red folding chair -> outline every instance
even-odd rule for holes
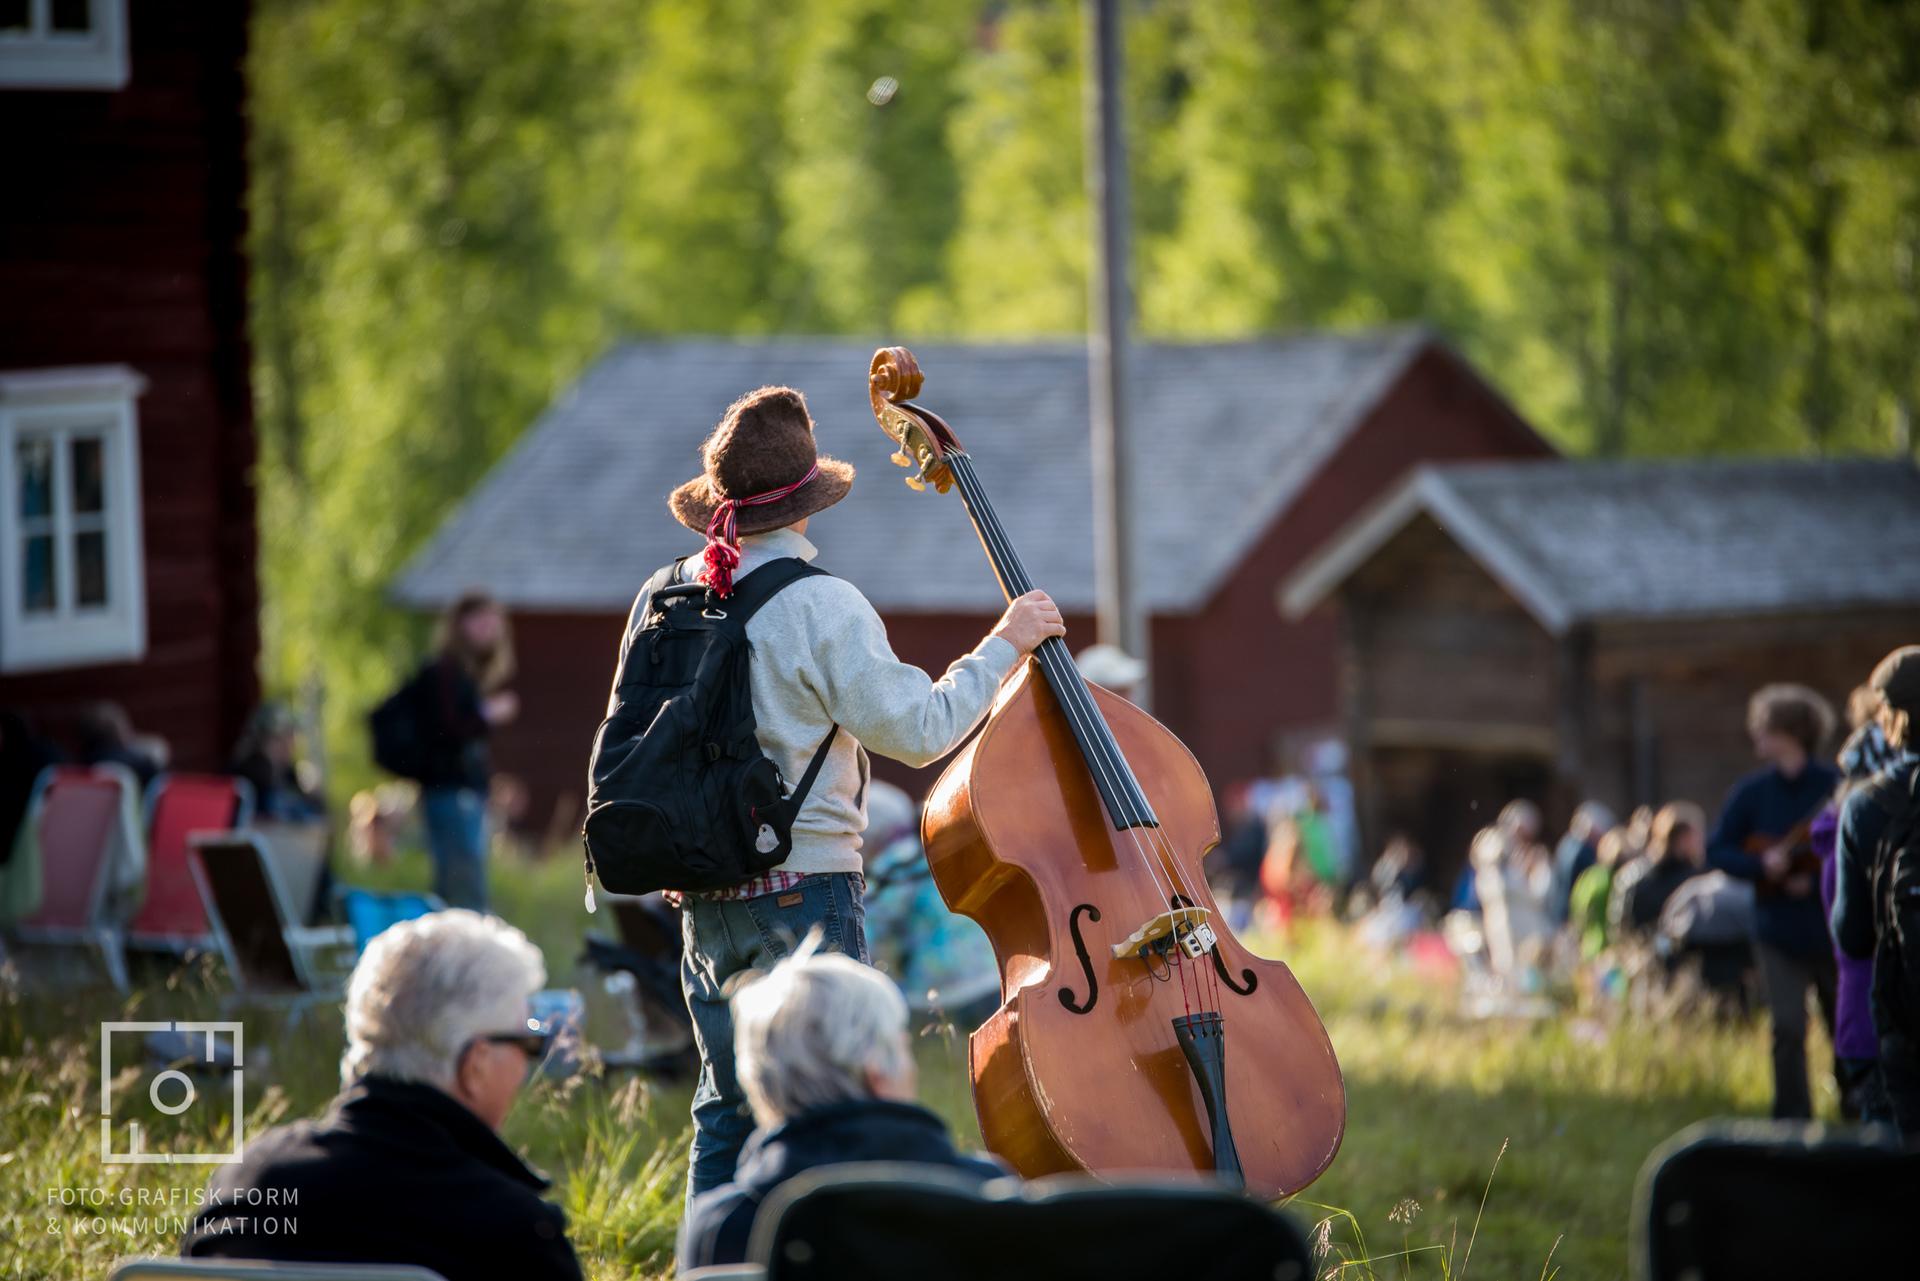
[[[50,766],[39,775],[26,820],[36,831],[42,868],[42,895],[39,909],[16,924],[14,932],[23,944],[82,945],[97,949],[111,982],[123,991],[127,985],[120,930],[109,899],[115,861],[137,863],[141,837],[131,818],[131,799],[138,796],[138,782],[123,766],[106,764],[89,767]]]
[[[253,801],[251,787],[245,780],[226,776],[175,773],[160,775],[150,786],[147,798],[148,872],[146,899],[126,930],[130,946],[182,952],[215,944],[190,860],[191,834],[245,828],[251,820]]]

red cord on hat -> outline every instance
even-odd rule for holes
[[[818,476],[818,461],[800,479],[780,488],[749,496],[724,499],[715,510],[706,528],[707,545],[703,554],[703,566],[696,577],[720,597],[730,596],[733,588],[733,574],[740,562],[736,514],[737,507],[765,505],[789,496]]]

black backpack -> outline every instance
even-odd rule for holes
[[[1875,929],[1874,990],[1879,1006],[1911,1036],[1920,1036],[1920,766],[1910,767],[1904,786],[1896,774],[1880,779],[1868,801],[1881,803],[1891,817],[1876,854],[1872,870]]]
[[[374,761],[383,769],[401,778],[424,781],[431,766],[430,722],[422,706],[428,669],[424,667],[406,680],[368,715]]]
[[[839,731],[836,724],[818,746],[795,790],[788,794],[778,770],[758,745],[751,695],[747,623],[760,606],[793,581],[825,573],[796,558],[782,558],[757,568],[739,580],[731,597],[717,598],[703,584],[674,584],[681,561],[660,570],[643,586],[629,625],[633,630],[614,685],[610,714],[595,735],[589,769],[588,807],[583,829],[590,906],[593,873],[609,892],[637,895],[663,889],[699,892],[733,887],[781,864],[791,852],[791,827]]]

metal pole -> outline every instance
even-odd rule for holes
[[[1129,285],[1129,188],[1122,114],[1124,88],[1119,0],[1084,0],[1088,64],[1085,97],[1086,182],[1094,234],[1089,266],[1089,374],[1098,639],[1121,647],[1132,656],[1149,662],[1147,626],[1134,587],[1126,439],[1126,390],[1132,301]],[[1151,685],[1151,674],[1138,693],[1143,704]]]

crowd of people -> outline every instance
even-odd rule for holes
[[[1774,1117],[1810,1119],[1815,1107],[1807,1054],[1811,1007],[1817,1010],[1833,1049],[1832,1071],[1843,1117],[1896,1125],[1909,1141],[1920,1140],[1920,933],[1920,801],[1911,717],[1920,707],[1920,646],[1890,653],[1849,700],[1847,731],[1836,754],[1826,756],[1837,718],[1825,698],[1803,685],[1771,684],[1752,695],[1746,726],[1761,767],[1733,785],[1713,818],[1686,799],[1636,810],[1621,822],[1600,803],[1583,803],[1550,849],[1537,805],[1516,799],[1474,837],[1463,871],[1443,903],[1426,876],[1424,855],[1402,837],[1391,843],[1372,868],[1367,933],[1392,944],[1438,920],[1487,991],[1514,999],[1485,1006],[1506,1011],[1569,976],[1593,992],[1645,1006],[1647,998],[1699,998],[1724,1011],[1764,1007],[1770,1030]]]

